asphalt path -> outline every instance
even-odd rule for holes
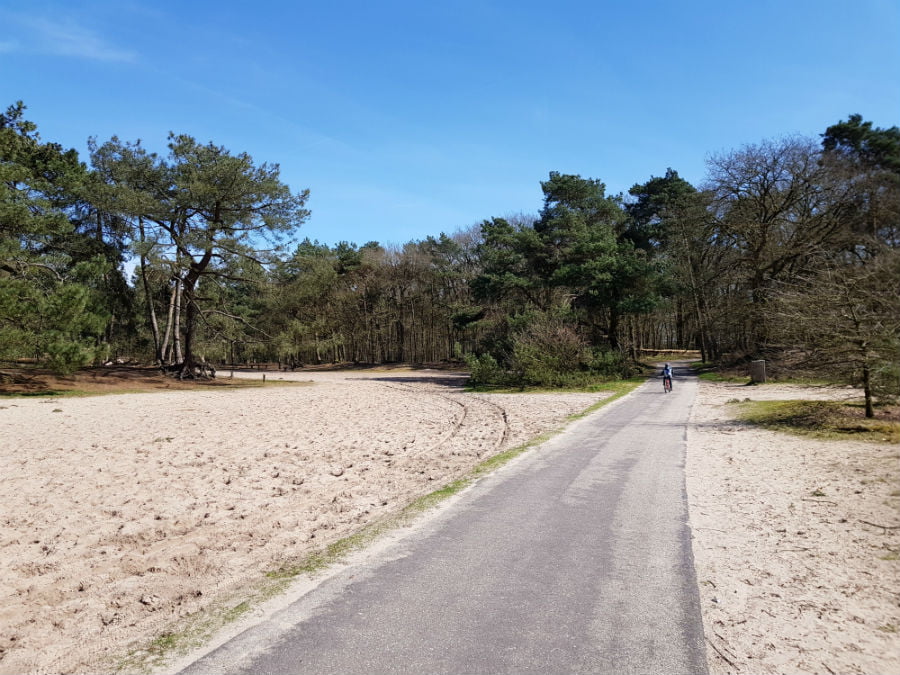
[[[347,566],[261,624],[252,627],[183,670],[190,673],[707,673],[701,616],[690,542],[684,475],[686,425],[696,390],[696,379],[676,370],[673,393],[664,394],[660,378],[650,380],[629,396],[571,425],[566,431],[475,484],[433,518],[361,564]]]

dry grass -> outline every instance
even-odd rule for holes
[[[847,440],[864,440],[877,442],[900,443],[900,406],[879,408],[875,418],[866,418],[862,404],[850,402],[798,400],[782,400],[778,401],[750,401],[741,403],[740,419],[773,430],[813,436],[817,438]]]
[[[60,396],[77,396],[225,388],[249,388],[262,386],[262,380],[228,378],[229,371],[220,371],[218,378],[210,380],[183,380],[162,374],[158,368],[133,366],[87,367],[69,376],[56,375],[47,370],[30,367],[5,368],[0,371],[0,397],[37,396],[41,397]],[[269,379],[266,384],[275,384]]]

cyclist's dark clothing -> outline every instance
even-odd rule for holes
[[[664,387],[667,391],[672,389],[672,369],[667,364],[662,371],[662,375]]]

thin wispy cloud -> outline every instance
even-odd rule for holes
[[[267,108],[207,86],[196,81],[183,78],[176,75],[171,75],[172,81],[209,96],[217,98],[230,106],[248,111],[257,119],[267,119],[275,121],[281,128],[290,129],[301,143],[296,150],[308,150],[321,146],[328,146],[333,150],[340,150],[346,152],[356,152],[351,146],[338,139],[308,128]]]
[[[121,62],[132,62],[136,60],[136,53],[130,50],[121,49],[110,43],[94,31],[70,19],[53,19],[10,13],[1,13],[0,17],[6,19],[7,25],[16,28],[22,33],[21,39],[0,41],[0,52],[24,51],[102,61]]]

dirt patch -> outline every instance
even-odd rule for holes
[[[227,370],[224,377],[207,380],[180,380],[176,377],[164,376],[158,368],[130,366],[102,366],[91,368],[84,368],[69,376],[60,376],[41,368],[0,368],[0,401],[7,397],[38,396],[98,395],[107,394],[162,391],[183,391],[258,386],[256,381],[229,378]]]
[[[900,405],[889,405],[877,406],[875,409],[875,420],[889,421],[895,423],[900,422]],[[870,418],[865,418],[865,407],[861,404],[857,404],[847,408],[844,412],[847,418],[864,421]]]
[[[0,504],[0,673],[41,672],[97,672],[128,649],[162,633],[169,625],[272,571],[294,562],[459,477],[487,457],[559,426],[567,418],[610,394],[479,395],[463,392],[463,373],[409,371],[338,372],[267,374],[270,380],[313,380],[314,386],[231,389],[215,387],[137,395],[61,398],[33,397],[0,399]]]
[[[851,400],[861,394],[851,389],[770,385],[748,388],[737,385],[701,382],[688,433],[687,481],[694,552],[711,673],[900,673],[900,652],[897,648],[900,624],[900,446],[895,444],[824,440],[769,431],[739,421],[733,399],[774,400]]]

